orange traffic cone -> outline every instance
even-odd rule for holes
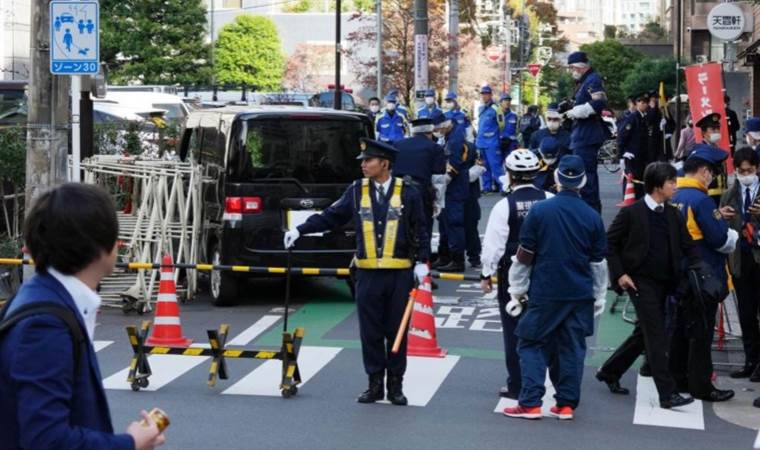
[[[414,301],[413,311],[410,328],[408,334],[407,355],[412,356],[439,357],[446,357],[447,350],[439,348],[437,341],[436,330],[434,316],[432,289],[431,291],[432,277],[426,276],[421,284],[416,290]]]
[[[173,271],[171,267],[166,267],[173,264],[171,255],[165,255],[162,260],[162,264],[159,291],[156,306],[156,311],[154,321],[154,327],[151,336],[147,339],[146,344],[150,346],[188,347],[193,341],[183,336],[180,319],[179,308],[176,296],[176,287],[173,275]]]
[[[636,198],[635,197],[635,191],[633,183],[633,174],[629,174],[625,177],[626,185],[624,194],[623,201],[617,204],[618,207],[625,207],[635,203]]]

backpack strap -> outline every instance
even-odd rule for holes
[[[6,317],[0,320],[0,337],[17,323],[26,318],[37,315],[52,315],[58,318],[66,324],[69,330],[72,340],[74,361],[75,365],[75,377],[79,374],[82,349],[86,341],[86,339],[79,323],[71,310],[56,303],[45,301],[43,302],[36,302],[25,305],[15,310]],[[4,313],[10,304],[10,299],[3,309]]]

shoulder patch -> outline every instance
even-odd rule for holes
[[[721,220],[722,218],[722,216],[719,211],[720,210],[714,209],[712,214],[715,220]]]

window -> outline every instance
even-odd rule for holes
[[[242,8],[242,0],[223,0],[222,3],[222,8],[229,9],[238,9]]]

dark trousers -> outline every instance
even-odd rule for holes
[[[481,217],[481,210],[477,196],[471,194],[466,201],[464,207],[465,235],[467,258],[471,263],[479,262],[481,253],[481,243],[479,235],[478,224]]]
[[[667,289],[665,283],[660,282],[646,278],[635,277],[634,282],[638,288],[638,292],[633,291],[629,292],[637,314],[638,321],[632,333],[618,348],[603,365],[600,370],[604,375],[612,379],[620,379],[645,349],[654,381],[661,399],[665,399],[675,392],[675,383],[669,371],[667,337],[665,330],[665,304],[667,296]]]
[[[387,371],[389,375],[403,375],[406,368],[406,335],[397,354],[393,354],[391,351],[413,283],[413,273],[411,269],[357,269],[355,290],[364,365],[366,373],[370,375]]]
[[[741,275],[733,280],[738,301],[738,312],[742,335],[742,339],[745,355],[745,365],[750,366],[757,365],[760,361],[760,325],[758,321],[758,314],[760,314],[760,265],[755,261],[749,248],[741,248]]]
[[[695,308],[696,299],[685,299],[678,307],[671,343],[670,358],[670,370],[679,390],[687,389],[692,396],[699,399],[706,398],[713,388],[711,377],[713,370],[711,348],[713,338],[717,308],[717,304],[709,304],[705,305],[704,311]]]
[[[445,233],[450,254],[455,258],[463,257],[465,249],[464,201],[457,201],[447,200],[443,211],[440,217],[445,225]]]
[[[598,158],[598,154],[601,143],[579,147],[573,150],[573,153],[578,156],[583,160],[587,179],[586,185],[582,188],[580,192],[582,199],[600,214],[602,206],[600,198],[598,174],[597,175]]]
[[[497,286],[497,296],[502,327],[502,333],[505,355],[507,374],[506,384],[510,392],[519,393],[522,386],[522,380],[519,356],[517,352],[518,337],[514,334],[520,317],[513,317],[506,313],[505,308],[510,299],[509,293],[507,292],[508,284],[506,284],[508,269],[499,268],[499,282]]]

